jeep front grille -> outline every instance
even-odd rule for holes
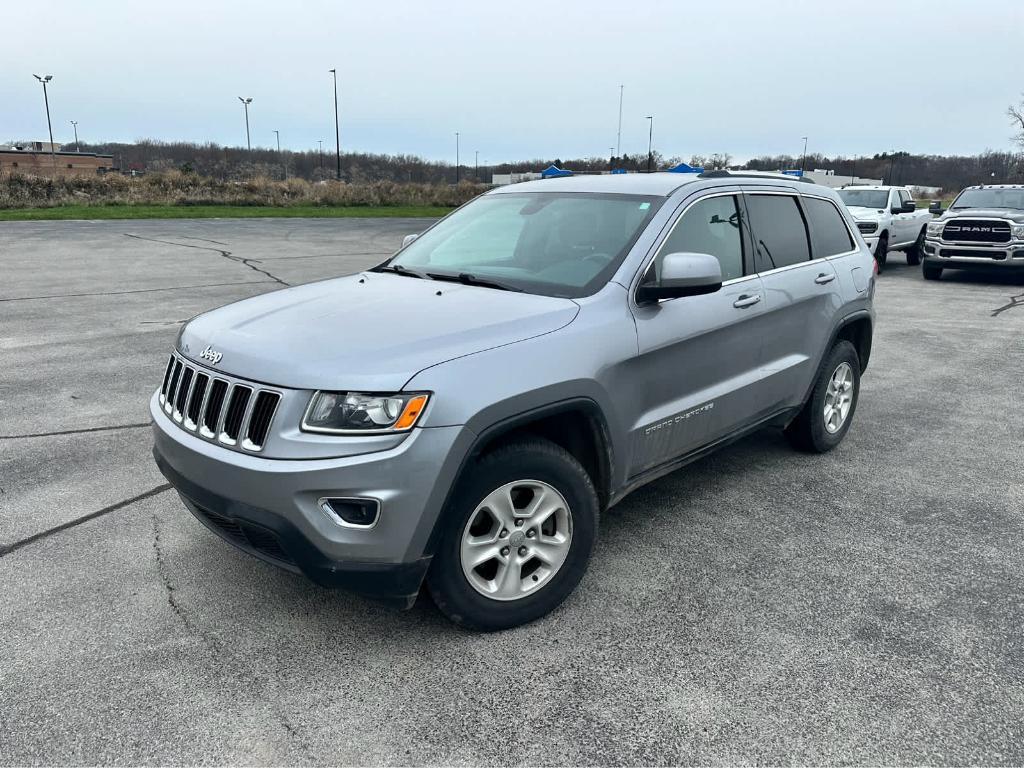
[[[205,439],[228,447],[250,452],[258,452],[263,449],[276,411],[281,399],[281,392],[263,388],[255,384],[223,377],[215,372],[198,366],[175,353],[171,355],[164,375],[159,397],[160,405],[173,421],[183,429]]]
[[[955,219],[947,223],[943,230],[942,238],[947,241],[957,242],[1005,243],[1011,241],[1011,225],[1004,221],[992,220]]]

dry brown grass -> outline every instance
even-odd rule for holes
[[[245,181],[225,181],[177,171],[166,171],[133,178],[115,174],[91,177],[62,177],[54,179],[17,174],[0,175],[0,208],[34,208],[70,205],[89,206],[122,205],[215,205],[288,207],[297,206],[349,207],[354,206],[458,206],[484,191],[484,186],[466,182],[457,185],[380,182],[346,184],[333,181],[315,183],[300,179],[277,180],[261,177]]]

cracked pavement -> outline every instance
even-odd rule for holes
[[[146,406],[183,319],[234,300],[371,266],[389,254],[423,220],[272,220],[4,223],[0,231],[0,765],[131,763],[588,764],[887,763],[1012,765],[1024,762],[1024,524],[1024,463],[1018,390],[1024,374],[1024,294],[1014,281],[949,273],[933,284],[893,255],[878,287],[875,348],[852,431],[840,449],[821,458],[794,454],[776,432],[764,432],[634,493],[604,517],[595,559],[581,587],[560,610],[534,625],[496,635],[475,635],[453,628],[425,598],[406,614],[323,588],[233,550],[192,519],[152,464]]]

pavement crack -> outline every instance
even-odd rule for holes
[[[1009,296],[1010,302],[992,311],[991,317],[995,317],[1005,311],[1018,306],[1024,306],[1024,292],[1013,296]]]
[[[152,518],[154,535],[153,546],[156,562],[156,569],[161,583],[165,591],[168,604],[173,612],[190,633],[198,635],[205,641],[210,642],[198,629],[183,609],[175,594],[176,588],[168,575],[162,547],[160,529],[158,517],[154,514]]]
[[[24,547],[49,537],[57,533],[67,530],[135,503],[152,497],[171,489],[171,485],[166,483],[135,496],[107,506],[101,509],[54,527],[32,535],[8,545],[0,545],[0,557],[4,557]]]
[[[283,286],[291,288],[290,284],[268,271],[254,265],[254,260],[234,255],[231,251],[225,249],[199,245],[183,243],[160,239],[141,236],[130,233],[122,233],[126,236],[135,239],[181,247],[191,248],[214,252],[229,260],[239,263],[256,272],[264,275]]]
[[[151,426],[151,422],[115,425],[86,428],[37,433],[12,435],[0,435],[0,440],[7,440],[48,437],[119,430],[124,429],[133,429],[147,427]]]
[[[0,302],[7,302],[37,300],[73,298],[80,297],[109,296],[142,293],[194,289],[243,285],[262,284],[269,282],[265,280],[233,282],[179,286],[101,292],[43,295],[36,296],[0,298]]]

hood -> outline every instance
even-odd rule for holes
[[[207,366],[199,354],[208,346],[222,357],[213,368],[239,377],[288,388],[327,389],[380,392],[400,390],[411,377],[423,369],[456,358],[551,332],[572,322],[580,307],[572,300],[372,272],[309,284],[244,300],[198,316],[184,327],[178,342],[181,353]]]
[[[947,220],[957,218],[986,218],[1005,219],[1010,220],[1016,223],[1024,223],[1024,211],[1012,209],[979,209],[966,209],[954,211],[946,211],[938,220]]]
[[[877,221],[884,215],[885,211],[877,209],[858,206],[850,206],[846,206],[856,221]]]

